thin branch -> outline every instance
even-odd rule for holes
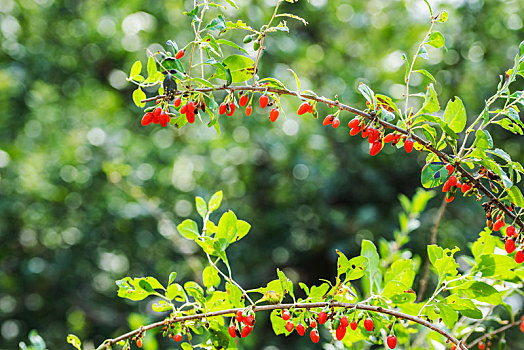
[[[265,29],[261,34],[260,45],[258,49],[257,56],[254,65],[253,78],[253,85],[256,85],[256,77],[258,64],[263,48],[264,41],[267,31],[267,30],[270,26],[276,15],[281,2],[281,0],[278,0],[275,9],[271,18]]]
[[[186,91],[176,91],[176,95],[190,92],[207,93],[215,91],[233,91],[270,92],[279,95],[288,95],[297,97],[302,100],[307,99],[346,111],[377,122],[385,128],[391,129],[401,134],[408,136],[421,145],[428,151],[436,155],[443,161],[450,164],[453,160],[446,154],[434,147],[430,142],[423,139],[415,134],[411,134],[406,130],[381,119],[377,119],[375,115],[327,98],[309,95],[302,95],[297,92],[285,89],[281,89],[259,86],[218,86],[220,87],[194,89]],[[499,209],[503,212],[524,231],[524,223],[512,212],[489,190],[481,183],[480,178],[476,178],[459,164],[454,164],[455,168],[462,176],[467,178],[469,182],[489,199],[496,204]],[[142,100],[141,102],[147,102],[166,97],[164,94]]]
[[[445,337],[449,341],[456,345],[463,350],[468,350],[468,347],[462,343],[451,334],[444,330],[421,318],[417,317],[397,311],[377,306],[366,305],[337,302],[318,302],[316,303],[309,303],[295,304],[297,303],[256,306],[252,308],[253,312],[270,311],[280,309],[291,309],[289,308],[302,309],[321,308],[326,306],[334,308],[353,308],[361,310],[389,315],[394,317],[411,321],[417,323],[438,333]],[[235,315],[237,311],[243,311],[243,308],[230,309],[211,312],[200,314],[177,317],[172,318],[146,325],[115,338],[104,341],[96,350],[102,350],[106,346],[110,346],[115,344],[120,341],[129,339],[138,334],[151,329],[162,327],[170,323],[175,323],[226,315]]]
[[[524,322],[524,321],[520,320],[517,320],[497,329],[482,336],[476,339],[472,342],[467,345],[468,348],[472,348],[480,342],[495,335],[505,331],[508,329],[518,325],[522,322]]]
[[[443,216],[448,203],[445,196],[444,196],[438,212],[434,222],[434,224],[431,230],[430,241],[429,245],[436,244],[437,240],[437,236],[438,228]],[[425,261],[423,277],[420,283],[420,289],[417,296],[417,302],[421,301],[425,292],[429,278],[430,264],[429,254]]]

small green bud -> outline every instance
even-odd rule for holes
[[[243,40],[243,43],[247,44],[253,41],[253,36],[251,35],[246,35]]]
[[[260,43],[261,42],[257,41],[253,43],[253,49],[254,51],[258,51],[260,47]]]

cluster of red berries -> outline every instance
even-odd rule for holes
[[[340,342],[346,334],[348,325],[352,330],[356,330],[358,326],[358,321],[354,320],[350,323],[347,317],[344,315],[336,318],[334,324],[336,327],[335,336]],[[317,320],[319,325],[326,323],[328,319],[328,315],[326,311],[320,311],[316,320],[312,320],[310,323],[311,330],[310,335],[311,340],[315,343],[319,343],[319,333],[317,329]],[[291,319],[291,314],[289,310],[285,309],[282,312],[282,318],[286,323],[285,327],[288,332],[292,332],[295,328],[300,336],[304,336],[306,328],[301,322],[296,327]],[[395,335],[391,335],[387,337],[387,344],[390,349],[394,349],[397,344],[397,339]],[[370,317],[364,320],[364,328],[369,332],[373,331],[374,325],[373,321]]]
[[[239,310],[236,315],[235,319],[237,323],[241,329],[240,333],[238,335],[237,327],[232,323],[228,328],[229,335],[234,339],[237,335],[243,338],[247,337],[252,331],[255,323],[255,318],[253,313],[249,314],[246,316]]]
[[[339,120],[338,116],[331,115],[327,115],[323,121],[323,125],[325,126],[330,125],[334,128],[338,128],[340,124],[340,120]]]
[[[153,110],[153,112],[149,112],[145,113],[140,123],[144,126],[148,125],[152,123],[155,124],[159,124],[163,127],[166,127],[170,120],[171,119],[169,115],[159,107],[158,107]]]

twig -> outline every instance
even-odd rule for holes
[[[417,317],[397,311],[377,306],[336,302],[329,302],[305,303],[299,304],[295,303],[257,306],[253,306],[252,310],[255,312],[294,308],[297,309],[306,309],[327,307],[352,308],[389,315],[394,317],[412,321],[430,329],[440,334],[463,350],[468,350],[468,347],[462,343],[451,334],[429,322],[421,318]],[[146,325],[115,338],[104,341],[96,350],[102,350],[104,346],[113,345],[120,341],[129,339],[141,332],[164,326],[168,323],[175,323],[226,315],[234,315],[238,311],[242,311],[242,308],[228,309],[200,314],[177,317],[172,318]]]
[[[476,339],[472,342],[467,345],[468,348],[472,348],[480,342],[495,335],[505,331],[510,328],[518,325],[522,322],[524,322],[524,321],[520,320],[517,320],[513,322],[497,329],[482,336]]]
[[[441,220],[443,216],[448,203],[445,196],[444,196],[438,212],[434,222],[434,224],[431,230],[430,241],[429,245],[436,244],[437,240],[436,241],[438,229]],[[429,278],[430,260],[428,255],[425,262],[424,269],[423,277],[420,283],[420,288],[418,292],[417,298],[417,302],[421,301],[425,292]]]
[[[254,64],[253,79],[253,85],[256,85],[256,77],[258,64],[263,48],[264,41],[267,31],[267,30],[270,26],[276,15],[281,2],[281,0],[278,0],[276,6],[275,4],[275,9],[272,16],[270,20],[266,26],[266,28],[261,34],[260,45],[258,50],[256,59]]]
[[[259,86],[220,86],[212,88],[202,88],[190,90],[190,92],[207,93],[215,91],[227,91],[232,92],[236,91],[269,92],[279,95],[288,95],[297,97],[303,100],[307,99],[346,111],[370,120],[375,120],[384,127],[410,137],[430,152],[436,155],[443,161],[450,164],[453,160],[446,154],[434,147],[430,142],[423,139],[415,134],[410,134],[410,132],[386,121],[377,118],[373,115],[345,104],[322,97],[307,95],[302,95],[297,92],[285,89],[281,89]],[[455,164],[455,169],[462,176],[467,178],[471,184],[481,192],[512,220],[524,231],[524,223],[512,212],[489,190],[481,183],[480,178],[476,178],[459,164]],[[158,98],[165,98],[164,94],[142,100],[141,102],[147,102],[156,100]],[[186,93],[189,91],[177,91],[176,95]]]

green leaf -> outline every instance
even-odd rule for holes
[[[484,282],[478,281],[469,281],[454,289],[454,292],[459,294],[463,297],[476,300],[487,303],[491,305],[498,305],[503,303],[502,297],[498,291],[492,286]]]
[[[277,335],[285,334],[286,336],[290,334],[292,333],[286,330],[285,326],[287,322],[282,319],[281,314],[281,310],[273,310],[270,315],[270,319],[273,331]]]
[[[278,275],[281,286],[283,292],[283,296],[289,293],[293,298],[294,296],[293,283],[284,273],[284,272],[279,269],[277,269],[277,275]]]
[[[418,57],[420,57],[427,60],[428,58],[429,60],[429,54],[428,56],[427,49],[426,50],[425,46],[421,46],[418,54]]]
[[[155,81],[155,78],[158,71],[157,72],[157,67],[156,62],[153,56],[149,56],[147,64],[148,80],[149,81]]]
[[[451,138],[451,139],[456,140],[458,137],[456,133],[449,127],[447,123],[440,118],[441,117],[426,114],[422,114],[417,117],[417,122],[426,121],[437,124],[441,127],[445,134]],[[443,143],[444,147],[441,148],[445,148],[445,143]],[[439,146],[440,143],[436,145]]]
[[[77,349],[80,350],[82,349],[81,345],[81,341],[80,340],[77,336],[72,334],[68,334],[67,338],[67,342]]]
[[[366,281],[369,281],[369,287],[371,292],[373,289],[373,285],[376,285],[379,290],[381,286],[382,275],[379,269],[379,261],[380,259],[375,245],[371,241],[367,240],[363,240],[361,246],[361,256],[368,259],[368,267],[365,273],[365,277]]]
[[[434,47],[437,48],[443,47],[445,45],[445,41],[443,36],[440,32],[436,31],[433,31],[430,35],[429,37],[424,43]]]
[[[157,303],[153,303],[152,306],[152,310],[156,312],[164,312],[172,310],[172,306],[164,300],[161,300]]]
[[[199,19],[197,15],[198,13],[198,6],[189,12],[184,12],[184,16],[185,15],[189,17],[192,18],[193,21],[199,21]]]
[[[458,313],[453,309],[451,307],[444,303],[439,303],[437,306],[440,308],[441,314],[440,314],[442,318],[444,323],[449,329],[453,329],[454,326],[458,320]]]
[[[407,78],[409,74],[410,68],[410,63],[405,53],[402,53],[401,58],[405,63],[405,81],[407,81]]]
[[[493,123],[500,125],[503,128],[515,134],[523,135],[524,134],[522,128],[516,123],[512,120],[508,118],[503,118],[505,119],[493,121]]]
[[[297,92],[300,93],[300,89],[301,83],[297,75],[292,69],[287,69],[292,72],[295,78],[297,87]]]
[[[505,199],[509,200],[517,206],[520,207],[524,207],[524,198],[522,193],[520,189],[516,186],[512,186],[508,191],[508,195]]]
[[[196,301],[203,305],[205,304],[204,293],[202,287],[195,282],[193,281],[189,281],[184,284],[184,288],[187,294],[194,297]]]
[[[443,249],[435,245],[428,245],[428,255],[430,259],[431,264],[435,269],[438,275],[439,281],[443,281],[447,277],[452,277],[457,275],[458,271],[457,272],[458,265],[455,260],[454,255],[459,250],[458,246],[453,249]]]
[[[361,82],[360,84],[359,82],[358,90],[366,99],[371,105],[371,106],[375,107],[377,105],[374,93],[367,85]]]
[[[259,83],[268,83],[267,86],[270,87],[281,89],[287,89],[283,83],[277,79],[273,78],[264,78],[260,80],[259,79]]]
[[[243,307],[244,305],[244,300],[242,297],[242,292],[238,287],[233,284],[227,281],[226,286],[226,293],[227,293],[230,304],[234,307]]]
[[[439,16],[439,17],[438,21],[442,23],[444,23],[448,20],[448,16],[449,17],[447,12],[445,11],[443,11]]]
[[[217,271],[214,267],[210,266],[207,266],[203,271],[203,283],[206,288],[214,287],[218,287],[221,281],[221,279]]]
[[[396,281],[400,282],[406,290],[412,287],[416,273],[415,267],[413,261],[408,259],[401,259],[393,262],[386,272],[384,279],[385,282]]]
[[[425,100],[423,104],[421,109],[415,114],[417,115],[427,113],[432,114],[430,113],[438,112],[440,109],[437,94],[432,83],[428,85],[425,95]]]
[[[168,286],[172,284],[175,280],[177,276],[177,273],[175,272],[171,272],[169,276]]]
[[[436,82],[436,81],[432,74],[427,71],[428,70],[422,69],[418,69],[420,70],[415,70],[412,72],[417,73],[418,73],[422,74],[434,82]]]
[[[225,69],[217,69],[217,71],[213,78],[224,80],[227,80],[226,71],[227,68],[231,73],[232,78],[232,82],[243,82],[248,80],[252,77],[254,69],[254,63],[253,59],[245,56],[239,55],[231,55],[222,62],[225,67]]]
[[[511,279],[515,277],[515,273],[511,270],[516,267],[517,267],[517,263],[510,257],[505,255],[489,254],[485,254],[476,259],[477,264],[473,269],[471,273],[473,274],[481,272],[483,277],[502,278]]]
[[[165,295],[168,299],[182,302],[186,300],[186,294],[184,290],[180,284],[176,283],[171,283],[168,287],[166,292]]]
[[[436,140],[437,134],[435,128],[432,127],[426,124],[425,123],[422,127],[423,132],[426,138],[433,146],[436,145]]]
[[[130,277],[126,277],[123,279],[118,280],[114,283],[116,283],[118,287],[117,295],[122,298],[126,298],[135,301],[139,301],[144,299],[148,297],[149,295],[154,294],[154,291],[148,283],[142,278],[137,278],[133,279]],[[149,287],[149,290],[144,290],[143,286]]]
[[[448,174],[448,170],[446,169],[446,165],[442,162],[430,162],[424,166],[421,172],[421,183],[424,188],[432,188],[437,187],[443,184],[446,179]]]
[[[133,101],[137,107],[141,108],[145,106],[145,102],[140,102],[145,99],[146,99],[146,95],[139,86],[133,93],[132,95]]]
[[[238,220],[237,223],[237,232],[235,237],[233,240],[233,242],[235,242],[241,239],[246,235],[248,234],[251,227],[251,225],[245,221],[241,220]]]
[[[480,232],[479,238],[473,243],[472,248],[472,252],[475,259],[484,254],[492,254],[494,251],[498,241],[498,239],[492,236],[489,229]]]
[[[222,201],[223,196],[223,192],[221,191],[217,191],[219,192],[214,193],[209,201],[208,205],[210,213],[211,212],[216,210],[219,208]]]
[[[445,299],[448,306],[464,315],[464,316],[475,319],[482,319],[482,313],[475,305],[471,300],[458,297],[457,295],[451,295]]]
[[[130,71],[129,78],[132,79],[136,76],[140,75],[142,67],[142,65],[141,61],[135,61],[132,66]]]
[[[223,45],[226,45],[232,47],[241,51],[247,54],[247,52],[245,49],[233,42],[225,39],[218,39],[217,41],[216,39],[216,43]]]
[[[216,30],[220,32],[226,29],[226,26],[225,21],[223,15],[218,15],[216,18],[212,19],[210,23],[203,29],[206,30]]]
[[[180,224],[177,227],[178,232],[184,237],[188,239],[193,240],[199,237],[199,235],[198,226],[196,222],[190,219],[186,219]]]
[[[476,132],[476,138],[473,145],[484,150],[489,149],[493,147],[493,141],[491,136],[489,132],[485,130],[477,129]]]
[[[197,196],[195,199],[197,212],[198,212],[201,217],[203,218],[206,216],[207,210],[207,206],[205,200],[201,197]]]
[[[227,211],[229,212],[224,213],[220,219],[218,225],[218,230],[216,236],[219,239],[223,239],[227,242],[233,241],[237,232],[237,216],[231,211]]]
[[[186,342],[182,342],[184,343],[181,343],[181,348],[184,350],[194,350],[193,346],[190,344]]]
[[[225,0],[226,2],[236,9],[238,9],[238,5],[232,0]]]
[[[355,280],[361,278],[364,274],[368,266],[368,259],[363,256],[358,256],[348,260],[343,253],[337,250],[336,252],[339,256],[337,263],[337,274],[339,277],[344,274],[346,274],[345,279],[348,280]]]
[[[444,116],[444,120],[454,132],[462,132],[466,124],[467,119],[466,112],[464,105],[461,99],[455,96],[455,101],[450,100],[447,105],[445,111]]]
[[[383,291],[381,295],[386,298],[388,298],[395,304],[401,304],[414,302],[416,298],[416,294],[414,292],[410,291],[410,287],[409,287],[402,283],[398,281],[389,281],[385,286]]]
[[[213,88],[214,88],[214,85],[210,82],[207,80],[200,78],[196,77],[193,77],[192,79],[191,77],[191,81],[195,82],[206,87]]]

